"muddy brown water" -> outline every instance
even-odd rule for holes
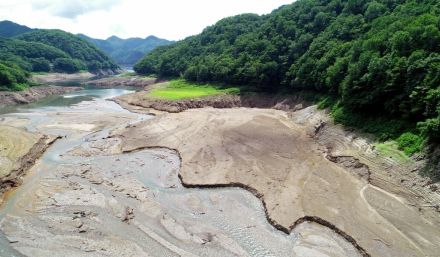
[[[43,156],[24,179],[24,184],[12,192],[0,209],[0,256],[266,256],[359,256],[357,250],[347,241],[329,229],[314,223],[302,223],[289,236],[268,224],[261,201],[245,190],[236,188],[208,189],[189,189],[182,186],[178,177],[180,161],[176,153],[166,149],[145,149],[129,153],[121,153],[118,147],[119,142],[108,137],[109,132],[118,127],[132,126],[141,121],[155,117],[131,113],[107,98],[129,92],[121,89],[104,89],[78,92],[57,98],[56,103],[47,99],[26,108],[20,107],[0,116],[1,122],[46,134],[63,136]]]

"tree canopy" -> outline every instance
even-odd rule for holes
[[[25,78],[29,76],[29,72],[62,72],[71,73],[83,70],[87,70],[91,72],[97,72],[101,70],[117,70],[118,66],[105,54],[92,44],[77,36],[60,30],[49,30],[31,29],[8,21],[0,22],[0,57],[1,71],[0,90],[19,90],[24,88],[27,83]]]

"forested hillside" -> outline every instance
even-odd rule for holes
[[[116,70],[118,67],[108,56],[92,44],[77,36],[60,30],[44,30],[40,29],[27,33],[23,34],[15,38],[29,42],[37,42],[60,49],[70,57],[70,60],[64,59],[55,60],[54,65],[55,69],[60,69],[69,72],[75,72],[79,70],[88,70],[92,72],[100,70]]]
[[[72,73],[82,71],[89,71],[95,73],[116,71],[118,67],[110,58],[92,44],[72,34],[58,30],[50,30],[30,29],[27,27],[7,21],[0,22],[0,90],[19,90],[24,88],[28,85],[27,78],[31,72],[59,72]]]
[[[397,137],[398,133],[407,130],[429,136],[431,140],[440,140],[440,2],[436,0],[419,1],[415,0],[299,0],[294,3],[280,8],[265,16],[246,14],[227,18],[206,29],[199,35],[191,37],[170,46],[160,47],[144,57],[135,67],[136,72],[143,74],[157,74],[161,76],[182,76],[191,81],[208,81],[251,86],[258,90],[292,92],[299,90],[313,91],[328,96],[321,105],[332,105],[335,118],[346,123],[363,123],[358,117],[381,116],[386,126],[394,127],[382,135],[383,139]],[[420,140],[416,137],[408,140]]]
[[[96,45],[96,46],[107,54],[119,64],[124,65],[133,65],[137,62],[147,53],[159,46],[168,45],[174,42],[152,36],[145,38],[134,38],[122,39],[118,37],[114,36],[110,37],[105,40],[91,38],[87,36],[80,34],[79,36],[84,39]]]

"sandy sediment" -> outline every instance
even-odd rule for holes
[[[124,87],[129,87],[140,88],[142,89],[146,87],[154,84],[158,82],[156,78],[147,78],[136,76],[131,76],[129,77],[111,77],[94,80],[87,81],[85,84],[90,85],[97,87],[107,88]]]
[[[345,133],[331,134],[337,138],[324,136],[328,128],[344,131],[340,127],[329,125],[329,116],[313,107],[293,112],[244,108],[228,109],[193,109],[178,113],[166,113],[153,120],[114,132],[115,137],[121,136],[123,151],[129,151],[146,147],[165,147],[178,150],[182,159],[180,176],[184,185],[194,187],[240,186],[251,191],[264,202],[269,221],[278,228],[284,231],[291,231],[300,221],[310,219],[332,227],[354,243],[365,255],[378,256],[435,256],[440,244],[439,233],[432,228],[440,225],[438,217],[433,210],[425,210],[422,214],[414,204],[413,193],[402,185],[397,186],[398,190],[389,190],[395,184],[370,183],[382,174],[378,169],[368,167],[361,157],[351,154],[338,154],[336,145],[345,140]],[[171,112],[178,112],[185,109],[191,103],[198,103],[203,100],[177,102],[171,106]],[[130,95],[132,102],[125,97],[121,100],[150,108],[156,107],[157,102],[134,100]],[[360,149],[356,149],[356,141],[343,144],[353,152],[357,151],[361,155]],[[213,101],[208,101],[207,106],[212,106]]]
[[[29,170],[45,151],[57,138],[55,137],[46,136],[36,133],[30,133],[24,130],[8,126],[0,125],[0,204],[3,202],[2,195],[12,188],[21,184],[21,177]]]
[[[80,90],[83,88],[79,87],[70,87],[48,86],[38,86],[36,87],[32,87],[23,91],[13,92],[0,91],[0,105],[23,104],[31,103],[52,95],[59,95],[70,92]]]
[[[53,73],[41,74],[33,75],[31,79],[37,83],[48,84],[64,82],[81,82],[92,79],[98,75],[94,74],[93,74],[89,72],[82,72],[80,73],[75,73],[71,74],[63,73]]]

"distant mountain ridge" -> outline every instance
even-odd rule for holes
[[[105,40],[99,39],[95,39],[87,36],[83,34],[78,34],[78,36],[94,44],[99,48],[106,53],[112,58],[120,65],[133,65],[138,61],[146,54],[153,50],[159,46],[169,45],[175,42],[164,39],[159,38],[155,36],[149,36],[145,38],[134,38],[122,39],[116,36],[111,36]]]

